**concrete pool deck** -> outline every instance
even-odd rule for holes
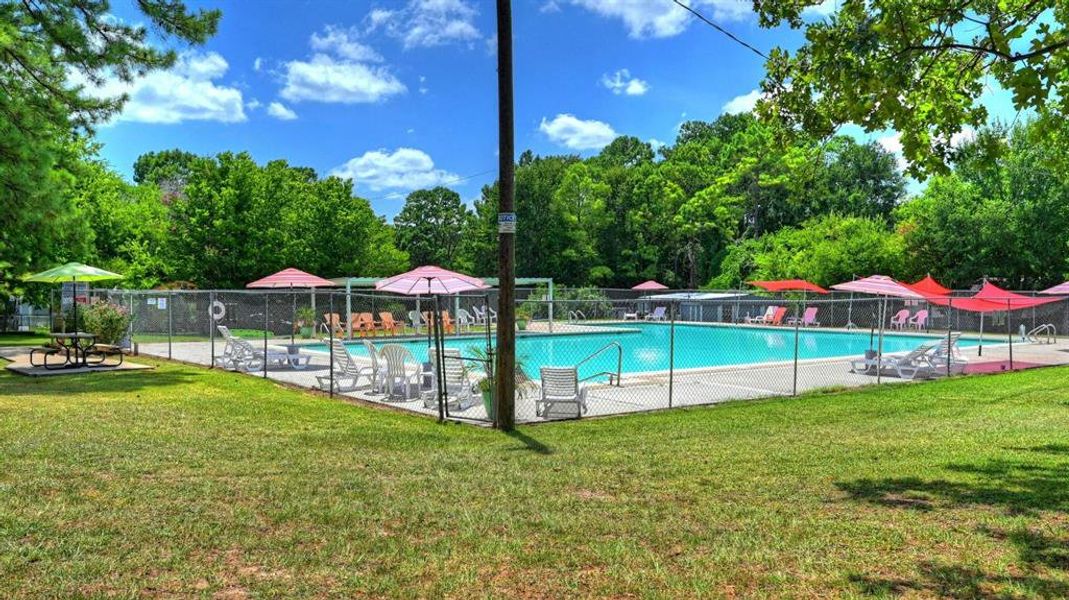
[[[851,372],[850,357],[799,360],[797,366],[797,386],[795,390],[795,367],[793,361],[676,370],[670,379],[668,372],[624,373],[619,386],[593,382],[586,384],[588,412],[585,417],[610,415],[778,396],[784,396],[819,389],[850,388],[877,384],[876,376]],[[1050,344],[1013,343],[1012,351],[1015,369],[1069,364],[1069,337]],[[329,375],[329,354],[313,351],[311,363],[306,369],[268,367],[267,378],[287,384],[319,390],[316,377]],[[969,362],[966,373],[993,373],[1009,369],[1010,347],[1002,340],[987,340],[999,345],[984,344],[982,357],[975,346],[962,348],[963,355]],[[365,382],[358,390],[339,394],[346,397],[437,417],[437,408],[425,408],[420,398],[402,401],[387,399],[383,394],[372,394]],[[202,342],[173,342],[170,347],[170,358],[187,363],[211,366],[212,343]],[[544,421],[535,414],[536,387],[516,401],[516,420],[522,423]],[[627,322],[607,322],[596,325],[557,323],[553,334],[604,333],[603,325],[626,326]],[[482,402],[451,417],[485,423],[488,419]],[[168,359],[168,343],[139,344],[139,353]],[[885,373],[879,383],[909,383]],[[268,340],[270,346],[286,346],[289,341],[288,337]],[[215,355],[222,354],[223,342],[216,340]],[[385,338],[370,338],[377,344],[392,340]],[[822,328],[818,331],[850,331],[845,329]],[[366,358],[353,356],[357,362],[369,364]],[[938,332],[922,333],[916,335],[929,338]],[[747,325],[716,324],[717,326],[754,327]],[[263,377],[262,370],[250,374]]]

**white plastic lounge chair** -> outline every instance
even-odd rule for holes
[[[446,348],[443,355],[444,367],[442,379],[447,397],[447,405],[449,410],[458,412],[466,410],[476,404],[476,400],[472,392],[472,385],[462,361],[460,351],[454,348]],[[424,408],[438,408],[438,383],[436,374],[432,379],[430,393],[423,395]],[[438,372],[437,354],[435,350],[431,349],[427,352],[434,374]]]
[[[769,305],[762,316],[756,317],[745,317],[744,321],[747,323],[754,323],[765,324],[771,321],[778,307],[774,305]]]
[[[417,333],[418,333],[423,329],[421,329],[423,322],[423,317],[420,312],[415,310],[410,310],[412,311],[408,311],[408,317],[410,322]]]
[[[261,370],[264,366],[264,362],[281,366],[289,364],[290,358],[289,353],[268,349],[266,356],[263,349],[257,347],[247,340],[235,337],[229,330],[227,326],[220,325],[216,327],[223,336],[226,342],[222,356],[216,358],[216,365],[220,367],[245,372]]]
[[[797,317],[792,317],[786,320],[789,325],[799,324],[804,327],[813,326],[820,326],[820,322],[815,320],[818,312],[818,307],[807,307],[803,313],[803,315],[800,319]]]
[[[376,384],[376,372],[374,358],[371,366],[362,366],[355,361],[342,341],[337,339],[332,340],[323,339],[332,348],[333,364],[333,377],[334,391],[339,392],[351,391],[358,387],[360,378],[366,378],[373,391]],[[322,390],[329,390],[332,377],[328,374],[315,376]]]
[[[475,322],[475,320],[467,310],[461,308],[456,310],[456,325],[458,330],[463,331],[469,331]]]
[[[932,363],[929,354],[939,345],[935,343],[924,343],[904,355],[883,355],[882,358],[878,357],[865,358],[851,361],[852,372],[862,374],[875,374],[876,369],[893,369],[899,378],[911,380],[920,377],[929,377],[934,375],[936,368]]]
[[[906,325],[910,317],[910,309],[902,309],[895,314],[891,319],[889,325],[890,329],[903,329]]]
[[[656,306],[650,314],[646,315],[645,320],[650,321],[666,321],[666,307],[662,306]]]
[[[362,340],[371,362],[371,393],[378,393],[382,391],[382,387],[386,377],[386,366],[380,358],[380,354],[375,347],[373,343],[366,339]]]
[[[962,354],[957,344],[961,334],[957,332],[953,332],[948,339],[944,337],[940,341],[938,345],[930,354],[929,359],[935,369],[935,375],[947,375],[949,362],[949,374],[954,375],[963,373],[968,364],[968,360]]]
[[[496,321],[497,314],[496,311],[488,306],[484,306],[481,308],[472,306],[472,310],[475,315],[475,322],[479,324],[484,324],[493,325]]]
[[[380,353],[380,358],[386,362],[385,377],[385,390],[388,396],[392,398],[399,396],[404,402],[413,398],[412,391],[418,391],[419,383],[419,371],[418,364],[408,349],[398,344],[385,344]],[[412,366],[411,371],[408,366]]]
[[[540,371],[541,377],[541,395],[536,401],[536,416],[548,419],[577,418],[587,412],[586,397],[586,389],[579,386],[577,369],[573,367],[542,367]]]

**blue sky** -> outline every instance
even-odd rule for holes
[[[110,81],[103,93],[128,92],[132,98],[120,116],[98,130],[105,158],[127,177],[138,154],[175,147],[201,154],[247,150],[259,162],[277,159],[354,179],[357,194],[370,199],[376,212],[392,218],[400,209],[407,191],[440,184],[456,189],[467,202],[478,197],[480,186],[494,180],[497,166],[495,21],[493,0],[245,0],[192,1],[193,5],[223,9],[219,33],[204,47],[184,48],[178,66],[128,85]],[[594,154],[617,134],[634,135],[654,143],[673,141],[679,122],[690,119],[712,120],[724,112],[750,109],[763,73],[762,60],[666,0],[513,0],[517,150],[531,149],[540,154]],[[800,31],[759,29],[746,0],[692,0],[692,5],[758,48],[795,47],[802,41]],[[1012,119],[1014,114],[1002,94],[993,94],[989,102],[996,116]],[[895,150],[893,131],[868,136]],[[139,16],[121,3],[115,3],[118,17],[138,21]]]

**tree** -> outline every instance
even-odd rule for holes
[[[394,219],[394,226],[398,247],[409,254],[410,264],[413,268],[422,265],[437,265],[453,269],[464,268],[457,262],[461,258],[459,252],[470,214],[457,193],[447,188],[439,186],[429,190],[418,190],[409,194],[401,211]]]
[[[942,0],[843,0],[835,13],[825,20],[805,23],[802,12],[822,0],[774,0],[754,3],[762,27],[773,28],[785,22],[794,28],[805,26],[805,43],[792,54],[779,48],[773,50],[766,65],[767,74],[762,86],[767,97],[757,108],[765,118],[786,124],[785,132],[797,129],[825,138],[845,123],[856,123],[869,132],[890,129],[900,132],[905,156],[910,162],[910,173],[917,176],[945,172],[956,153],[954,139],[966,127],[978,128],[988,122],[988,110],[978,102],[990,79],[1011,92],[1016,109],[1057,107],[1064,113],[1069,104],[1069,35],[1064,28],[1069,14],[1057,0],[1017,0],[953,3]]]
[[[807,221],[797,228],[791,227],[733,247],[723,261],[721,274],[711,280],[708,286],[721,289],[737,288],[746,280],[803,278],[825,286],[849,280],[856,274],[877,273],[900,277],[905,268],[903,239],[878,220],[829,214]]]
[[[22,289],[16,278],[25,273],[80,254],[69,243],[77,220],[74,207],[65,193],[64,172],[79,153],[77,137],[120,110],[125,97],[101,97],[86,93],[86,86],[98,85],[111,76],[126,82],[151,70],[169,67],[175,61],[176,53],[165,48],[167,41],[201,44],[214,34],[221,13],[213,10],[189,11],[181,0],[135,0],[146,24],[128,24],[108,14],[109,3],[97,0],[28,0],[0,3],[0,121],[0,235],[0,293]],[[160,38],[149,44],[147,27],[151,27]]]

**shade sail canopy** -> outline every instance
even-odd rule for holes
[[[246,285],[247,288],[302,288],[331,287],[335,285],[332,281],[313,275],[295,268],[288,268],[274,274],[252,282]]]
[[[752,285],[772,292],[788,292],[793,291],[812,292],[822,294],[828,294],[828,290],[808,281],[800,279],[788,279],[786,280],[754,281],[747,282]]]
[[[945,295],[950,294],[952,290],[942,285],[928,274],[922,279],[911,284],[907,284],[909,288],[922,294],[927,295]]]
[[[897,297],[911,299],[927,299],[924,295],[897,281],[890,277],[879,275],[873,275],[865,278],[830,286],[836,290],[884,296]]]
[[[654,280],[648,280],[644,282],[636,285],[631,288],[633,290],[645,291],[660,290],[669,289],[668,286],[662,284]]]
[[[23,278],[24,281],[31,282],[54,283],[74,281],[83,282],[103,281],[107,280],[122,279],[123,275],[118,274],[77,262],[69,262],[67,264],[32,275]]]
[[[1069,281],[1068,281],[1039,292],[1040,294],[1055,295],[1069,295]]]
[[[927,298],[930,303],[970,312],[986,313],[1021,310],[1061,300],[1060,298],[1039,298],[1027,296],[1003,289],[985,281],[981,289],[974,296],[963,298],[953,298],[945,296],[931,296]]]
[[[675,292],[671,293],[644,296],[644,300],[667,300],[690,301],[710,301],[741,297],[747,295],[743,293],[717,293],[695,292]]]
[[[468,291],[481,290],[489,287],[479,278],[451,271],[435,266],[422,266],[407,272],[379,281],[375,286],[377,290],[399,294],[410,295],[454,294]]]

